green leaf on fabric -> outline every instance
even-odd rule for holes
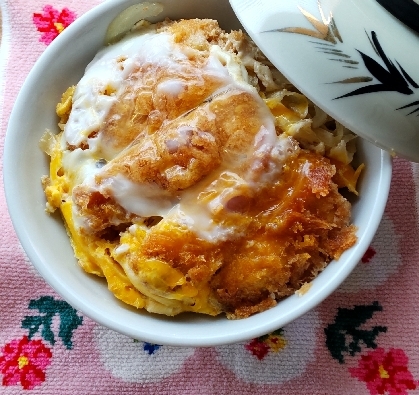
[[[60,321],[59,325],[58,336],[66,347],[68,349],[72,349],[73,346],[72,339],[74,331],[83,323],[83,317],[79,316],[76,310],[70,306],[67,302],[61,300],[57,300],[50,296],[42,296],[41,298],[34,300],[30,300],[28,308],[32,310],[38,310],[39,315],[25,316],[22,322],[22,328],[28,329],[29,333],[28,337],[31,339],[35,334],[39,333],[42,338],[51,344],[54,345],[56,341],[53,329],[53,317],[58,316]]]
[[[360,328],[372,318],[375,312],[379,312],[383,310],[382,306],[376,301],[369,305],[364,305],[356,306],[352,309],[338,308],[338,312],[335,318],[334,323],[330,324],[324,329],[326,337],[326,345],[333,358],[337,360],[342,364],[345,362],[345,354],[352,356],[362,351],[362,346],[373,349],[377,348],[376,339],[379,334],[387,331],[387,327],[381,326],[374,326],[370,328]]]

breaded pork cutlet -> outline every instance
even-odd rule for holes
[[[351,168],[353,136],[314,106],[279,74],[250,40],[241,31],[223,32],[216,21],[194,19],[150,25],[102,51],[89,67],[77,87],[67,92],[58,108],[64,132],[50,139],[51,175],[44,183],[50,211],[61,208],[76,256],[85,271],[106,277],[110,290],[122,301],[151,312],[172,315],[187,311],[216,315],[224,312],[229,318],[243,318],[270,308],[308,282],[356,242],[355,227],[350,224],[351,205],[340,193],[338,186],[355,188],[358,172]]]

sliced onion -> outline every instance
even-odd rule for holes
[[[48,128],[43,134],[39,142],[39,145],[40,149],[48,155],[51,156],[56,142],[56,137]]]
[[[120,39],[133,28],[135,24],[141,20],[159,15],[164,9],[162,4],[158,3],[143,2],[129,7],[120,13],[110,24],[107,30],[105,38],[105,43],[108,44],[114,43]]]

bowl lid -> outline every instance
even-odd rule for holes
[[[273,64],[284,76],[317,105],[355,133],[393,154],[419,163],[419,67],[419,35],[414,29],[419,28],[419,3],[414,0],[230,0],[230,4],[246,31]]]

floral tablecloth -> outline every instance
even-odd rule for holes
[[[313,311],[271,334],[242,343],[210,348],[178,348],[146,343],[126,337],[99,325],[75,310],[55,293],[34,270],[20,246],[9,218],[2,187],[0,191],[0,394],[30,393],[48,395],[74,394],[78,395],[111,394],[338,394],[419,394],[419,307],[419,229],[418,225],[419,165],[395,158],[392,187],[385,214],[372,244],[351,276],[337,291]],[[0,148],[2,153],[5,132],[9,115],[18,91],[31,67],[42,52],[58,34],[78,17],[100,2],[100,0],[0,0],[2,24],[0,54]]]

